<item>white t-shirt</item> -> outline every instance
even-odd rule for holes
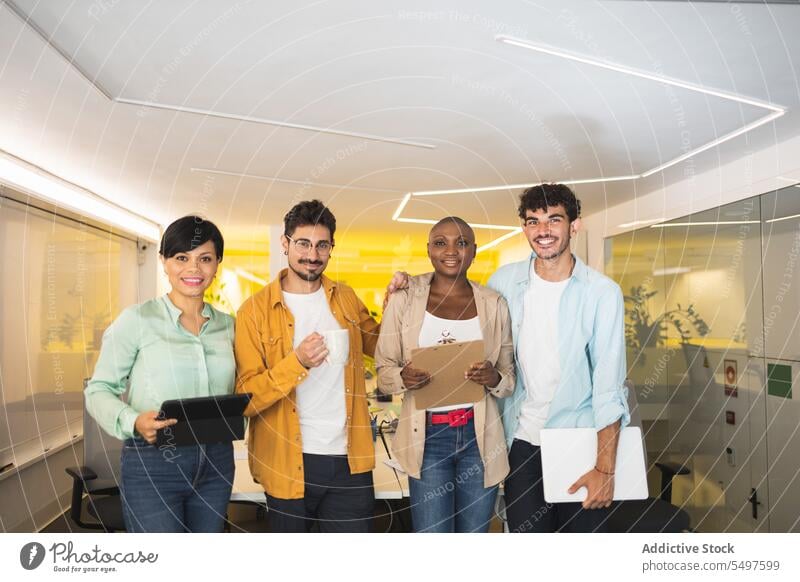
[[[419,347],[429,347],[443,344],[478,340],[482,340],[482,333],[478,316],[467,320],[454,320],[440,318],[426,311],[419,337]],[[427,409],[431,412],[441,412],[463,408],[472,408],[473,403],[467,403]]]
[[[539,277],[536,273],[532,261],[529,286],[525,293],[523,306],[523,320],[518,341],[517,354],[522,372],[527,395],[521,410],[519,426],[514,437],[538,446],[540,443],[539,432],[544,426],[548,416],[550,404],[559,385],[561,372],[559,358],[559,331],[558,322],[560,299],[570,278],[557,282],[549,282]]]
[[[302,436],[302,449],[304,453],[327,455],[343,455],[347,453],[346,412],[344,377],[344,366],[325,363],[309,370],[306,380],[296,387],[296,401]],[[284,301],[294,317],[294,335],[293,344],[295,348],[311,333],[342,329],[332,314],[322,286],[318,291],[308,294],[299,294],[283,292]]]

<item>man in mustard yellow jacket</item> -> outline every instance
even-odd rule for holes
[[[363,354],[374,355],[380,327],[351,288],[323,276],[334,247],[335,217],[322,202],[315,200],[298,203],[284,217],[283,251],[289,264],[268,286],[248,299],[240,308],[236,322],[235,351],[238,372],[237,391],[254,395],[245,413],[249,418],[249,456],[252,475],[265,488],[271,529],[276,532],[306,532],[317,522],[320,532],[364,532],[371,531],[374,507],[372,472],[375,461],[371,426],[366,396]],[[333,346],[335,330],[346,330],[349,340]]]

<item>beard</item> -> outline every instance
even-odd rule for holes
[[[555,250],[550,252],[550,254],[546,255],[540,255],[537,253],[538,257],[543,260],[554,260],[561,256],[565,251],[569,250],[570,246],[570,236],[567,236],[564,240],[560,247]]]
[[[315,273],[304,272],[296,269],[290,264],[289,266],[294,273],[299,277],[304,280],[308,282],[314,282],[318,280],[321,276],[323,272],[322,270]],[[310,264],[321,265],[321,262],[314,262],[307,260],[301,260],[297,262],[301,265]]]

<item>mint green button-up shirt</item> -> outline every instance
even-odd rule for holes
[[[205,303],[202,316],[208,318],[196,337],[179,323],[181,312],[166,295],[158,298],[125,309],[104,333],[100,354],[93,375],[84,392],[87,410],[105,431],[120,439],[133,437],[135,420],[140,413],[151,410],[158,411],[164,400],[228,394],[233,393],[236,367],[233,349],[234,331],[234,319]],[[128,390],[127,402],[120,397]]]

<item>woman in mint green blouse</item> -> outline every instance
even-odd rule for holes
[[[212,282],[222,259],[224,242],[219,229],[212,223],[196,216],[187,216],[172,223],[164,232],[159,253],[172,289],[167,294],[124,310],[105,332],[94,374],[85,391],[86,408],[105,431],[124,441],[121,464],[121,488],[126,529],[131,532],[213,532],[222,530],[234,474],[232,443],[203,445],[155,447],[156,431],[175,424],[175,419],[158,419],[157,414],[164,400],[228,394],[234,392],[235,364],[233,351],[234,319],[203,302],[204,292]]]

